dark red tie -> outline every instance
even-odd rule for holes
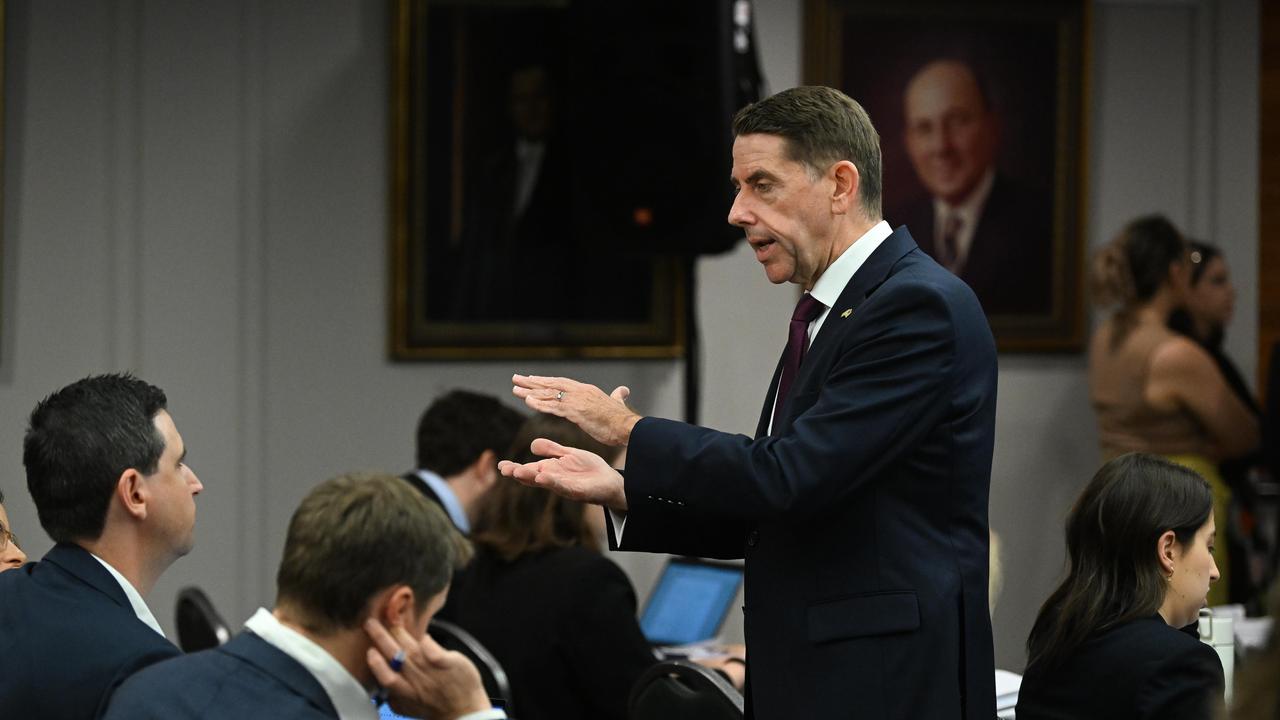
[[[788,342],[784,351],[782,372],[779,383],[773,415],[773,427],[777,427],[782,409],[788,397],[792,383],[797,374],[808,346],[808,325],[822,313],[826,306],[806,292],[797,304],[790,322]]]

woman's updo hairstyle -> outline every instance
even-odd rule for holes
[[[1186,242],[1176,228],[1163,216],[1153,215],[1139,218],[1129,223],[1115,239],[1095,255],[1092,279],[1095,303],[1104,306],[1119,305],[1128,306],[1147,301],[1153,297],[1168,276],[1170,265],[1186,256],[1187,247]]]
[[[1092,297],[1096,305],[1103,307],[1118,306],[1116,332],[1112,342],[1119,344],[1132,324],[1131,312],[1138,305],[1151,299],[1168,278],[1171,264],[1187,257],[1187,244],[1181,234],[1164,216],[1151,215],[1132,220],[1118,236],[1095,254],[1090,280]]]

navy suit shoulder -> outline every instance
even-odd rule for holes
[[[994,661],[987,601],[988,543],[987,509],[994,435],[996,356],[991,330],[971,289],[919,250],[907,229],[901,227],[882,242],[850,280],[814,338],[770,435],[764,435],[777,383],[765,394],[758,437],[751,438],[656,418],[639,420],[631,434],[626,472],[628,515],[622,545],[687,554],[712,545],[709,533],[728,532],[719,550],[736,550],[746,557],[746,641],[751,650],[749,704],[755,717],[989,718],[994,715]]]
[[[176,658],[147,668],[129,679],[115,695],[105,717],[109,720],[169,720],[178,719],[241,720],[254,717],[270,717],[285,720],[310,720],[337,719],[337,713],[319,682],[299,662],[247,630],[222,647]]]
[[[128,677],[141,668],[181,653],[174,645],[138,619],[119,584],[86,550],[72,544],[58,544],[40,561],[0,574],[0,657],[5,665],[0,675],[0,717],[48,717],[87,718],[100,717],[112,692]]]
[[[1081,717],[1133,720],[1151,719],[1201,720],[1213,717],[1214,707],[1223,699],[1224,675],[1220,660],[1213,649],[1189,635],[1169,626],[1158,616],[1131,621],[1086,642],[1071,656],[1054,668],[1030,667],[1023,679],[1017,710],[1019,720],[1052,720]]]

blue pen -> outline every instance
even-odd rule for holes
[[[394,672],[399,673],[404,665],[405,655],[403,650],[398,650],[389,662],[390,669]],[[388,698],[387,690],[379,685],[372,697],[375,706],[380,707],[387,702]]]

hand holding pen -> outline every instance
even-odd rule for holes
[[[365,622],[365,630],[374,643],[366,655],[369,666],[382,690],[378,697],[389,702],[393,710],[402,715],[447,720],[491,707],[477,670],[467,658],[460,653],[446,650],[426,634],[417,639],[402,626],[393,626],[389,631],[377,619],[371,618]]]

